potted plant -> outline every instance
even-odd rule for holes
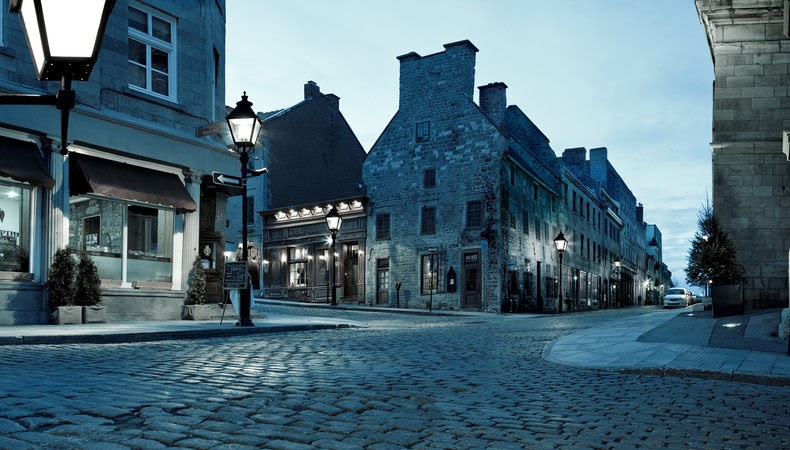
[[[96,265],[84,249],[80,254],[80,258],[77,267],[75,286],[75,304],[82,306],[82,319],[83,323],[102,323],[106,322],[106,306],[101,304],[101,292],[100,288],[101,284]]]
[[[207,303],[206,290],[206,276],[199,254],[193,262],[188,278],[188,288],[186,293],[186,297],[182,311],[182,318],[186,320],[208,320],[212,317],[210,313],[211,309]]]
[[[76,269],[76,263],[72,257],[70,250],[66,247],[56,252],[48,274],[46,285],[48,296],[48,304],[53,322],[59,324],[77,324],[82,322],[82,316],[81,307],[75,305],[75,294],[74,281]]]
[[[715,317],[742,314],[744,309],[742,280],[744,271],[742,267],[737,263],[735,247],[730,237],[722,228],[709,203],[705,203],[698,215],[698,221],[699,229],[695,235],[688,259],[687,282],[698,285],[710,285],[713,312]]]

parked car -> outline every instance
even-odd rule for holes
[[[684,307],[689,306],[692,302],[692,293],[684,288],[671,288],[667,290],[663,300],[663,308],[678,307]]]

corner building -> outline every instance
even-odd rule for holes
[[[695,0],[697,11],[706,32],[714,67],[712,150],[712,206],[724,230],[730,234],[737,251],[737,261],[745,270],[743,296],[746,307],[761,308],[789,307],[790,203],[790,74],[790,2],[783,0]]]
[[[558,311],[561,285],[564,311],[636,304],[642,299],[637,280],[644,279],[645,235],[635,200],[623,183],[616,195],[605,192],[608,173],[589,183],[552,151],[547,136],[516,106],[507,104],[505,83],[497,82],[479,87],[479,105],[474,102],[474,77],[477,48],[467,40],[444,45],[445,51],[423,57],[413,52],[400,56],[400,107],[363,162],[363,177],[369,197],[367,242],[366,303],[391,307],[489,311],[494,312]],[[553,240],[561,230],[569,239],[561,270]],[[603,161],[595,167],[609,167],[605,149],[592,151],[590,156]],[[628,281],[629,293],[616,294],[617,275]],[[575,150],[571,166],[585,161],[586,150]],[[614,260],[628,256],[620,274],[614,272]],[[633,212],[632,217],[622,218],[619,211]]]
[[[77,103],[70,113],[68,155],[60,155],[60,110],[50,105],[0,105],[0,232],[0,325],[48,323],[49,317],[45,286],[48,268],[57,249],[69,246],[75,253],[84,249],[97,264],[108,321],[149,319],[160,320],[180,318],[189,271],[199,249],[206,270],[218,275],[223,263],[225,204],[230,193],[212,183],[211,172],[238,173],[239,161],[228,154],[230,140],[224,123],[225,2],[201,0],[182,1],[117,1],[106,28],[98,59],[88,81],[74,81]],[[61,83],[37,80],[18,15],[0,9],[0,92],[10,94],[55,94]],[[209,286],[211,300],[222,301],[218,281]]]

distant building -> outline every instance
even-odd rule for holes
[[[367,227],[366,198],[362,183],[361,170],[365,154],[364,150],[339,109],[339,97],[333,94],[323,94],[316,83],[310,81],[304,85],[304,100],[288,108],[261,114],[263,125],[260,139],[265,150],[268,173],[256,179],[255,192],[266,195],[259,215],[261,228],[250,235],[262,236],[263,254],[261,275],[263,295],[267,298],[279,298],[322,303],[331,297],[331,267],[333,259],[329,253],[328,232],[325,216],[331,206],[337,207],[343,220],[336,242],[335,277],[340,301],[356,303],[364,299],[365,237]]]
[[[370,220],[367,241],[366,301],[371,304],[394,307],[478,310],[497,312],[555,311],[560,308],[558,300],[562,283],[563,311],[639,304],[646,298],[645,227],[633,195],[608,161],[605,149],[593,149],[587,162],[585,149],[571,149],[558,159],[545,135],[516,105],[507,106],[505,83],[493,83],[479,87],[479,105],[474,102],[474,76],[477,48],[467,40],[446,44],[444,52],[423,56],[413,52],[400,56],[400,93],[398,110],[369,153],[363,165],[363,177],[368,191]],[[553,240],[562,231],[570,242],[561,269]],[[618,270],[613,262],[623,262]]]
[[[226,194],[211,182],[211,170],[230,171],[239,163],[227,154],[227,138],[218,126],[211,132],[205,131],[224,120],[225,2],[200,0],[187,9],[178,1],[162,0],[153,7],[146,2],[118,1],[109,20],[98,61],[89,81],[73,83],[78,103],[70,115],[68,156],[60,155],[60,111],[53,106],[0,105],[0,321],[0,325],[48,323],[49,316],[44,285],[54,251],[68,245],[74,251],[86,250],[97,264],[102,284],[102,297],[110,320],[180,318],[189,271],[196,256],[200,254],[207,269],[219,270]],[[55,94],[60,83],[37,81],[18,15],[0,9],[0,92],[18,94]]]
[[[712,207],[724,230],[730,234],[737,250],[737,259],[746,272],[743,294],[747,307],[761,308],[788,307],[788,283],[790,240],[790,172],[788,136],[790,132],[790,93],[788,80],[790,63],[790,6],[787,0],[695,0],[696,7],[706,32],[714,67],[712,154],[713,181]]]

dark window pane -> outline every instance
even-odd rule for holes
[[[156,17],[152,17],[152,33],[153,37],[160,39],[166,42],[171,42],[171,27],[170,23],[160,19]]]
[[[167,96],[169,96],[169,77],[166,75],[152,72],[151,76],[152,82],[152,90],[156,93]]]
[[[435,234],[436,230],[436,212],[435,207],[423,207],[421,217],[421,234]]]
[[[154,48],[152,48],[151,52],[152,68],[156,70],[164,73],[168,73],[169,66],[168,53]]]
[[[128,45],[128,58],[129,60],[141,65],[146,65],[146,46],[142,43],[129,38]]]
[[[148,22],[146,13],[133,7],[128,7],[128,25],[129,27],[140,31],[144,33],[148,34]]]
[[[146,83],[146,72],[145,68],[136,65],[130,62],[129,67],[129,79],[130,84],[144,89],[147,88]]]
[[[436,187],[436,169],[431,168],[424,171],[424,188],[432,188]]]

